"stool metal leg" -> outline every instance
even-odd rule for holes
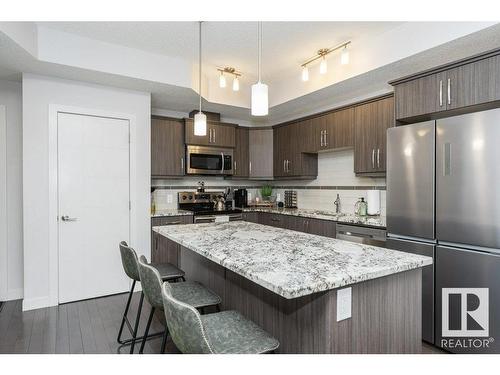
[[[133,333],[133,339],[131,342],[130,354],[133,354],[134,350],[135,342],[137,337],[138,329],[142,307],[144,298],[144,294],[141,290],[141,295],[139,304],[138,311],[136,319],[135,325]]]
[[[134,279],[129,294],[125,310],[123,315],[121,324],[118,335],[117,340],[118,343],[123,344],[127,342],[123,340],[122,342],[121,337],[123,330],[125,324],[128,319],[127,316],[129,309],[134,290],[136,282]]]
[[[164,334],[160,351],[161,354],[164,354],[167,340],[169,332],[167,326],[165,326],[165,330]]]
[[[150,312],[148,320],[143,337],[147,339],[148,335],[151,323],[154,315],[155,309],[156,308],[152,307]],[[139,354],[143,354],[144,347],[146,342],[146,339],[143,339],[140,347]]]

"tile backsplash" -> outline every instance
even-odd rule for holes
[[[275,186],[274,194],[284,200],[284,190],[297,190],[299,208],[327,210],[335,210],[334,202],[338,193],[340,195],[341,203],[341,211],[345,213],[353,213],[356,201],[361,197],[367,198],[367,190],[380,190],[380,213],[385,216],[386,201],[385,178],[356,177],[353,171],[354,159],[353,149],[347,150],[319,153],[318,158],[318,178],[314,180],[284,180],[265,182]],[[234,188],[242,187],[247,188],[252,199],[260,195],[259,187],[263,185],[262,181],[224,179],[220,177],[204,177],[200,176],[166,180],[152,180],[152,187],[153,195],[157,209],[177,208],[177,193],[186,190],[195,190],[198,181],[204,181],[208,191],[216,191],[228,186]]]

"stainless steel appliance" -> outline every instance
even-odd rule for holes
[[[208,175],[233,175],[233,149],[227,148],[220,148],[188,145],[187,148],[187,158],[186,156],[187,164],[187,174]]]
[[[194,223],[198,223],[215,222],[217,216],[222,215],[228,216],[230,221],[238,220],[242,220],[242,210],[232,208],[232,201],[226,199],[227,195],[225,192],[219,191],[221,192],[178,192],[178,205],[180,209],[193,211],[194,217]],[[220,207],[216,207],[217,203],[222,201],[225,200],[223,209]]]
[[[498,194],[500,183],[500,148],[497,143],[500,138],[500,109],[486,111],[389,129],[387,139],[387,214],[388,246],[399,250],[434,256],[434,265],[423,268],[423,339],[450,351],[460,353],[500,353],[500,294],[500,200]],[[449,311],[443,312],[443,288],[489,288],[489,336],[495,339],[486,348],[448,347],[448,337],[443,337],[442,330],[443,313],[453,316],[461,314],[459,304],[449,304]],[[463,321],[466,329],[472,316],[467,313]]]
[[[386,231],[382,229],[372,228],[352,225],[338,224],[336,226],[336,238],[342,240],[380,247],[386,247]]]

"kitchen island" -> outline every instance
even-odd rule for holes
[[[263,225],[241,221],[216,224],[196,224],[156,227],[154,231],[178,244],[176,257],[178,264],[186,273],[186,278],[202,282],[223,298],[222,309],[236,309],[280,340],[280,353],[419,353],[421,346],[421,267],[433,263],[431,258]],[[342,309],[351,307],[349,318],[337,320],[337,302]],[[337,291],[351,287],[352,296],[337,301]]]

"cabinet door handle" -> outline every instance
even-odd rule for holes
[[[451,105],[451,80],[452,79],[448,78],[447,83],[447,104],[450,105]]]
[[[377,149],[377,167],[380,168],[380,149]]]
[[[440,80],[439,85],[439,106],[442,107],[443,103],[443,84],[442,80]]]
[[[374,168],[375,162],[375,149],[372,149],[372,168]]]
[[[290,167],[289,169],[290,163],[289,159],[288,161],[287,159],[287,173],[291,172],[290,171]]]
[[[184,157],[182,157],[180,158],[181,164],[181,172],[184,173]]]
[[[325,147],[328,146],[328,137],[327,139],[328,135],[327,130],[325,130],[324,133],[324,145]]]
[[[321,130],[320,135],[320,147],[323,147],[323,130]]]
[[[235,159],[234,164],[234,172],[236,172],[237,168],[237,163]]]
[[[249,172],[250,176],[252,172],[252,163],[253,162],[249,161]]]
[[[216,143],[216,129],[213,129],[213,143]]]
[[[286,160],[283,160],[283,172],[286,172]]]
[[[209,143],[212,143],[212,129],[209,129]]]

